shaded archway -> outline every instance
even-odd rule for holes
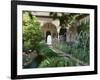
[[[46,23],[42,26],[43,36],[45,41],[47,42],[47,38],[48,34],[51,35],[51,36],[53,40],[52,41],[57,37],[57,31],[56,26],[52,23],[48,22]]]
[[[66,28],[61,28],[59,33],[60,41],[66,41],[66,35],[67,31]]]

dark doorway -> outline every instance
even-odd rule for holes
[[[60,31],[59,35],[60,37],[60,41],[66,41],[66,32],[67,32],[65,28],[61,28]]]

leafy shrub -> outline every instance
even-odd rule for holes
[[[43,43],[40,43],[39,46],[38,50],[41,55],[43,55],[47,57],[51,57],[58,56],[58,54],[53,51],[49,48],[47,44]]]
[[[81,24],[78,29],[79,31],[78,30],[79,34],[78,41],[79,42],[78,46],[85,49],[89,49],[89,42],[90,38],[89,34],[90,36],[89,29],[89,22],[85,23],[81,23]]]
[[[74,57],[84,62],[89,64],[89,41],[90,37],[89,36],[89,23],[82,23],[79,27],[79,35],[77,41],[79,43],[71,42],[67,42],[69,43],[65,42],[61,43],[60,41],[60,43],[55,45],[55,47],[68,54],[70,54]]]
[[[41,68],[48,67],[58,67],[71,66],[75,66],[76,65],[75,61],[74,61],[70,59],[65,59],[62,57],[50,57],[52,58],[48,58],[41,62],[42,63],[38,66]]]

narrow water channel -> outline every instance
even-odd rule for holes
[[[39,55],[34,59],[32,59],[32,61],[27,65],[22,67],[25,69],[32,68],[37,68],[43,59],[43,56]]]

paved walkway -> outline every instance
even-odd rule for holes
[[[70,58],[71,59],[77,62],[77,65],[82,65],[84,66],[89,65],[87,64],[82,61],[81,61],[78,59],[69,54],[62,51],[58,49],[53,47],[54,46],[49,46],[51,50],[52,50],[57,53],[60,53],[57,55],[64,57],[66,59]]]

